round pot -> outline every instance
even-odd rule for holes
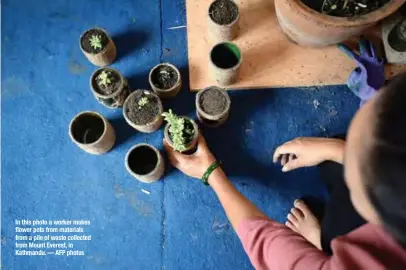
[[[207,16],[208,24],[208,30],[211,41],[215,43],[227,41],[231,41],[237,37],[239,32],[239,24],[238,26],[239,18],[239,12],[238,5],[234,1],[228,0],[215,0],[209,7]],[[237,13],[236,17],[231,22],[227,21],[223,22],[219,21],[214,18],[214,14],[219,7],[219,5],[227,5],[231,6],[235,8]]]
[[[152,89],[160,98],[164,98],[173,97],[177,95],[181,89],[182,83],[181,75],[178,69],[173,65],[169,63],[163,63],[157,65],[150,71],[149,76],[149,82]],[[174,82],[167,87],[165,87],[165,81],[161,81],[159,82],[157,78],[161,77],[165,75],[168,81],[173,80]]]
[[[90,86],[93,93],[96,99],[102,104],[109,108],[115,108],[122,107],[124,103],[130,92],[129,86],[127,81],[121,74],[121,73],[114,69],[104,67],[106,68],[101,68],[95,71],[92,75],[90,79]],[[103,93],[98,86],[97,81],[96,81],[98,77],[103,71],[109,74],[114,74],[117,80],[117,90],[110,94]]]
[[[163,122],[163,108],[162,103],[159,97],[154,93],[150,91],[144,90],[136,90],[128,96],[124,103],[123,108],[123,114],[125,119],[127,123],[135,129],[141,132],[146,133],[151,133],[159,129]],[[146,113],[155,107],[151,106],[155,106],[157,113],[155,116],[151,116]],[[142,106],[140,104],[140,98],[146,98],[149,100],[148,103]],[[144,118],[149,118],[149,120],[144,120]]]
[[[359,34],[379,21],[396,11],[406,0],[392,0],[379,9],[365,15],[350,17],[336,17],[323,14],[314,10],[307,6],[300,0],[275,0],[275,6],[277,18],[282,29],[289,38],[300,45],[306,46],[319,47],[335,44],[341,42]]]
[[[164,173],[165,167],[164,161],[160,152],[156,148],[151,145],[142,143],[134,146],[127,152],[125,160],[125,165],[127,170],[133,177],[142,182],[147,183],[152,183],[158,181],[162,177]]]
[[[83,33],[80,39],[80,47],[82,51],[89,61],[93,64],[97,66],[103,67],[111,64],[115,61],[117,53],[116,51],[116,47],[113,41],[104,29],[98,28],[90,29]],[[105,45],[100,52],[95,53],[89,50],[85,44],[88,41],[84,40],[87,39],[93,35],[93,32],[96,36],[96,34],[105,35],[106,40]]]
[[[202,90],[197,93],[195,102],[197,111],[197,116],[200,122],[205,125],[209,127],[217,127],[225,123],[229,116],[231,100],[227,92],[223,89],[213,86]]]
[[[224,43],[219,43],[213,47],[210,53],[210,68],[213,75],[217,83],[221,86],[227,86],[236,82],[238,77],[239,70],[242,62],[242,56],[241,51],[235,43],[226,42]]]
[[[197,125],[195,122],[195,121],[188,117],[185,116],[181,117],[188,121],[193,125],[194,131],[194,136],[190,143],[186,146],[186,148],[182,153],[188,152],[192,150],[196,147],[197,143],[197,139],[199,134],[199,130]],[[166,141],[173,149],[173,143],[171,139],[169,134],[169,130],[170,124],[168,123],[165,127],[164,133],[164,137]]]
[[[89,111],[85,111],[80,113],[74,117],[70,124],[69,129],[69,134],[72,141],[82,149],[90,154],[94,154],[98,155],[103,154],[108,151],[112,148],[115,142],[116,137],[115,132],[113,128],[106,118],[96,112]]]

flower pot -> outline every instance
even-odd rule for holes
[[[399,14],[395,14],[384,20],[382,27],[382,35],[384,46],[386,59],[388,63],[401,64],[406,64],[406,19]]]
[[[306,5],[300,0],[275,0],[276,14],[280,25],[282,29],[289,38],[300,45],[306,46],[319,47],[338,43],[360,34],[366,29],[372,26],[382,19],[396,11],[406,0],[392,0],[377,10],[364,15],[352,17],[337,17],[326,15],[312,9]]]
[[[152,183],[158,181],[162,177],[164,173],[165,167],[164,161],[160,152],[156,148],[151,145],[147,144],[137,144],[130,149],[127,153],[125,160],[125,165],[127,170],[133,177],[142,182],[147,183]]]
[[[226,91],[217,87],[209,87],[198,92],[196,96],[196,102],[197,116],[200,122],[205,125],[209,127],[217,127],[225,123],[229,116],[230,107],[231,103],[230,97]]]
[[[161,98],[165,98],[172,97],[176,96],[180,90],[182,84],[181,75],[178,69],[174,65],[166,63],[156,65],[150,72],[149,75],[149,82],[153,91]]]
[[[82,149],[87,152],[91,154],[96,154],[98,155],[103,154],[108,151],[112,148],[115,142],[116,137],[115,132],[113,128],[106,118],[99,114],[95,112],[89,111],[85,111],[80,113],[74,117],[70,124],[69,129],[69,134],[72,141]]]
[[[136,90],[128,96],[124,103],[123,110],[124,117],[128,124],[138,131],[145,133],[151,133],[159,129],[162,124],[163,120],[163,108],[162,103],[159,97],[154,93],[150,91],[144,90]]]
[[[227,42],[223,43],[219,43],[213,47],[210,53],[210,67],[214,77],[217,83],[221,86],[226,86],[235,83],[237,80],[239,71],[242,61],[242,55],[240,49],[234,43]]]
[[[95,97],[99,102],[109,108],[113,108],[122,107],[126,98],[130,92],[129,86],[127,81],[117,70],[110,68],[105,68],[97,69],[92,75],[90,81],[90,86]]]
[[[239,32],[239,28],[238,24],[239,18],[239,12],[238,5],[234,1],[228,0],[216,0],[209,6],[207,18],[208,18],[208,26],[209,36],[211,40],[215,43],[227,41],[231,41],[237,37]]]
[[[193,128],[194,132],[194,134],[193,136],[187,144],[185,150],[181,151],[183,153],[187,153],[194,150],[196,148],[198,135],[199,135],[199,130],[197,124],[190,118],[185,116],[181,117],[184,118],[186,122],[190,124],[190,128]],[[165,125],[164,136],[167,143],[173,148],[173,142],[171,138],[170,131],[169,133],[170,124]]]
[[[97,66],[103,67],[111,64],[115,61],[116,57],[116,47],[113,41],[104,29],[98,28],[94,28],[89,30],[88,30],[81,36],[80,41],[80,47],[82,51],[89,61],[93,64]],[[95,36],[100,37],[100,41],[101,47],[96,48],[91,46],[90,40]]]

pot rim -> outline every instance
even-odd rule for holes
[[[240,17],[240,12],[238,4],[235,1],[231,0],[227,0],[233,3],[237,8],[237,17],[231,23],[223,25],[219,24],[214,21],[210,15],[210,10],[213,4],[219,0],[214,0],[209,6],[207,11],[207,15],[210,21],[214,24],[219,27],[229,27],[233,25],[238,22],[238,21]]]
[[[98,55],[106,52],[108,48],[108,44],[113,41],[112,40],[111,37],[110,37],[105,29],[97,27],[93,27],[95,28],[91,28],[82,33],[82,34],[79,40],[79,43],[81,50],[88,54],[93,55]],[[87,32],[91,31],[92,30],[98,30],[103,32],[107,37],[109,41],[108,42],[104,49],[98,53],[92,53],[85,50],[82,46],[82,42],[81,42]]]
[[[125,159],[125,165],[129,173],[136,178],[139,176],[144,177],[150,176],[154,174],[158,169],[159,168],[159,164],[162,163],[162,156],[160,152],[157,148],[150,144],[146,143],[140,143],[133,146],[127,151]],[[134,149],[141,147],[144,147],[142,146],[146,146],[153,150],[157,156],[157,161],[153,170],[150,172],[146,174],[138,174],[136,173],[130,168],[128,160],[130,155]]]
[[[230,109],[231,105],[231,101],[230,97],[224,88],[222,88],[215,86],[210,86],[199,91],[196,95],[195,103],[198,113],[205,118],[209,120],[213,120],[215,121],[220,119],[228,113]],[[212,89],[219,90],[223,95],[226,99],[226,106],[225,110],[220,113],[214,115],[206,113],[201,107],[200,102],[200,98],[203,93]]]
[[[210,51],[209,56],[210,62],[215,68],[223,71],[227,71],[236,70],[241,66],[243,59],[243,55],[241,50],[239,46],[235,43],[227,41],[223,42],[221,42],[214,45]],[[237,47],[240,53],[240,58],[237,64],[234,66],[230,68],[222,68],[217,66],[213,61],[211,56],[213,51],[217,46],[221,45],[224,44],[231,44]]]
[[[191,122],[194,128],[195,132],[195,133],[192,140],[191,141],[187,146],[189,146],[196,140],[199,135],[199,130],[198,126],[195,121],[191,118],[187,116],[179,116],[182,118]],[[164,132],[164,136],[166,140],[171,147],[173,148],[173,143],[169,135],[169,129],[170,125],[168,122],[165,126]],[[189,147],[185,147],[187,148]],[[186,149],[185,151],[187,151]]]
[[[125,79],[123,75],[117,70],[113,68],[109,67],[102,67],[93,72],[90,78],[90,87],[93,93],[98,97],[105,99],[112,98],[116,96],[122,91],[124,87]],[[115,92],[109,95],[103,95],[96,91],[94,87],[93,86],[93,82],[96,78],[96,74],[103,70],[107,70],[116,73],[120,78],[120,85],[119,89]]]
[[[162,63],[158,64],[151,69],[149,75],[149,82],[152,88],[158,90],[156,91],[167,93],[165,92],[170,92],[176,89],[181,83],[181,76],[180,72],[177,67],[172,64],[167,62],[168,63]],[[176,72],[178,76],[178,80],[177,81],[171,88],[167,89],[162,89],[154,85],[152,79],[152,73],[158,68],[162,66],[168,66],[174,69]]]
[[[71,121],[69,127],[69,134],[71,138],[75,143],[86,146],[91,146],[95,145],[101,141],[105,135],[107,131],[108,123],[106,118],[100,114],[94,111],[82,111],[75,115],[73,119]],[[104,129],[102,134],[97,141],[88,144],[79,142],[79,141],[74,138],[72,131],[72,126],[75,121],[80,117],[87,114],[94,115],[98,117],[103,120]]]

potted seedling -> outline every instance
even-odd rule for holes
[[[137,144],[130,149],[127,153],[125,160],[125,165],[128,172],[135,178],[142,182],[147,183],[152,183],[157,181],[161,178],[164,173],[165,166],[164,161],[160,152],[156,148],[151,145],[147,144]]]
[[[71,122],[69,128],[69,134],[72,141],[82,149],[87,152],[91,154],[96,154],[100,155],[108,151],[113,147],[116,138],[114,129],[105,117],[95,112],[87,111],[86,112],[82,112],[75,116]]]
[[[209,127],[217,127],[225,123],[229,116],[231,101],[229,96],[226,91],[220,88],[214,86],[202,90],[198,92],[196,96],[196,100],[197,116],[200,122],[205,125]]]
[[[238,36],[239,28],[238,24],[239,18],[239,12],[238,5],[234,1],[228,0],[216,0],[209,6],[208,13],[208,29],[211,40],[215,43],[234,40]]]
[[[112,64],[116,58],[116,47],[113,41],[109,36],[105,30],[100,28],[93,28],[83,33],[80,39],[80,47],[82,51],[89,61],[93,64],[97,66],[103,67]]]
[[[154,92],[161,98],[173,97],[177,95],[181,88],[182,82],[180,73],[178,69],[174,65],[167,63],[162,63],[164,64],[159,64],[152,69],[149,74],[149,82]]]
[[[175,115],[171,109],[167,112],[163,113],[164,118],[167,123],[165,128],[164,135],[165,139],[168,143],[175,151],[182,152],[188,152],[192,150],[196,147],[197,139],[199,131],[197,126],[195,122],[191,118],[184,116],[179,116]]]
[[[144,90],[136,90],[128,96],[124,103],[123,110],[124,117],[128,124],[137,130],[144,133],[150,133],[156,131],[162,125],[163,119],[162,113],[163,109],[162,103],[159,97],[154,93],[150,91]]]
[[[222,86],[226,86],[234,83],[237,81],[239,69],[242,61],[242,55],[240,50],[236,44],[229,42],[219,43],[213,47],[210,53],[210,64],[212,72],[217,83]]]
[[[125,100],[130,92],[127,80],[116,70],[111,68],[100,68],[93,73],[90,80],[90,85],[93,93],[96,99],[102,104],[110,108],[115,108],[123,106]]]

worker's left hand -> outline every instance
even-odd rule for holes
[[[358,54],[342,43],[338,44],[339,49],[352,59],[356,61],[358,67],[351,73],[347,81],[347,84],[350,90],[361,99],[361,106],[376,94],[379,89],[384,85],[385,81],[384,65],[383,60],[378,58],[374,45],[370,41],[362,37],[361,36],[359,43],[359,54]]]

